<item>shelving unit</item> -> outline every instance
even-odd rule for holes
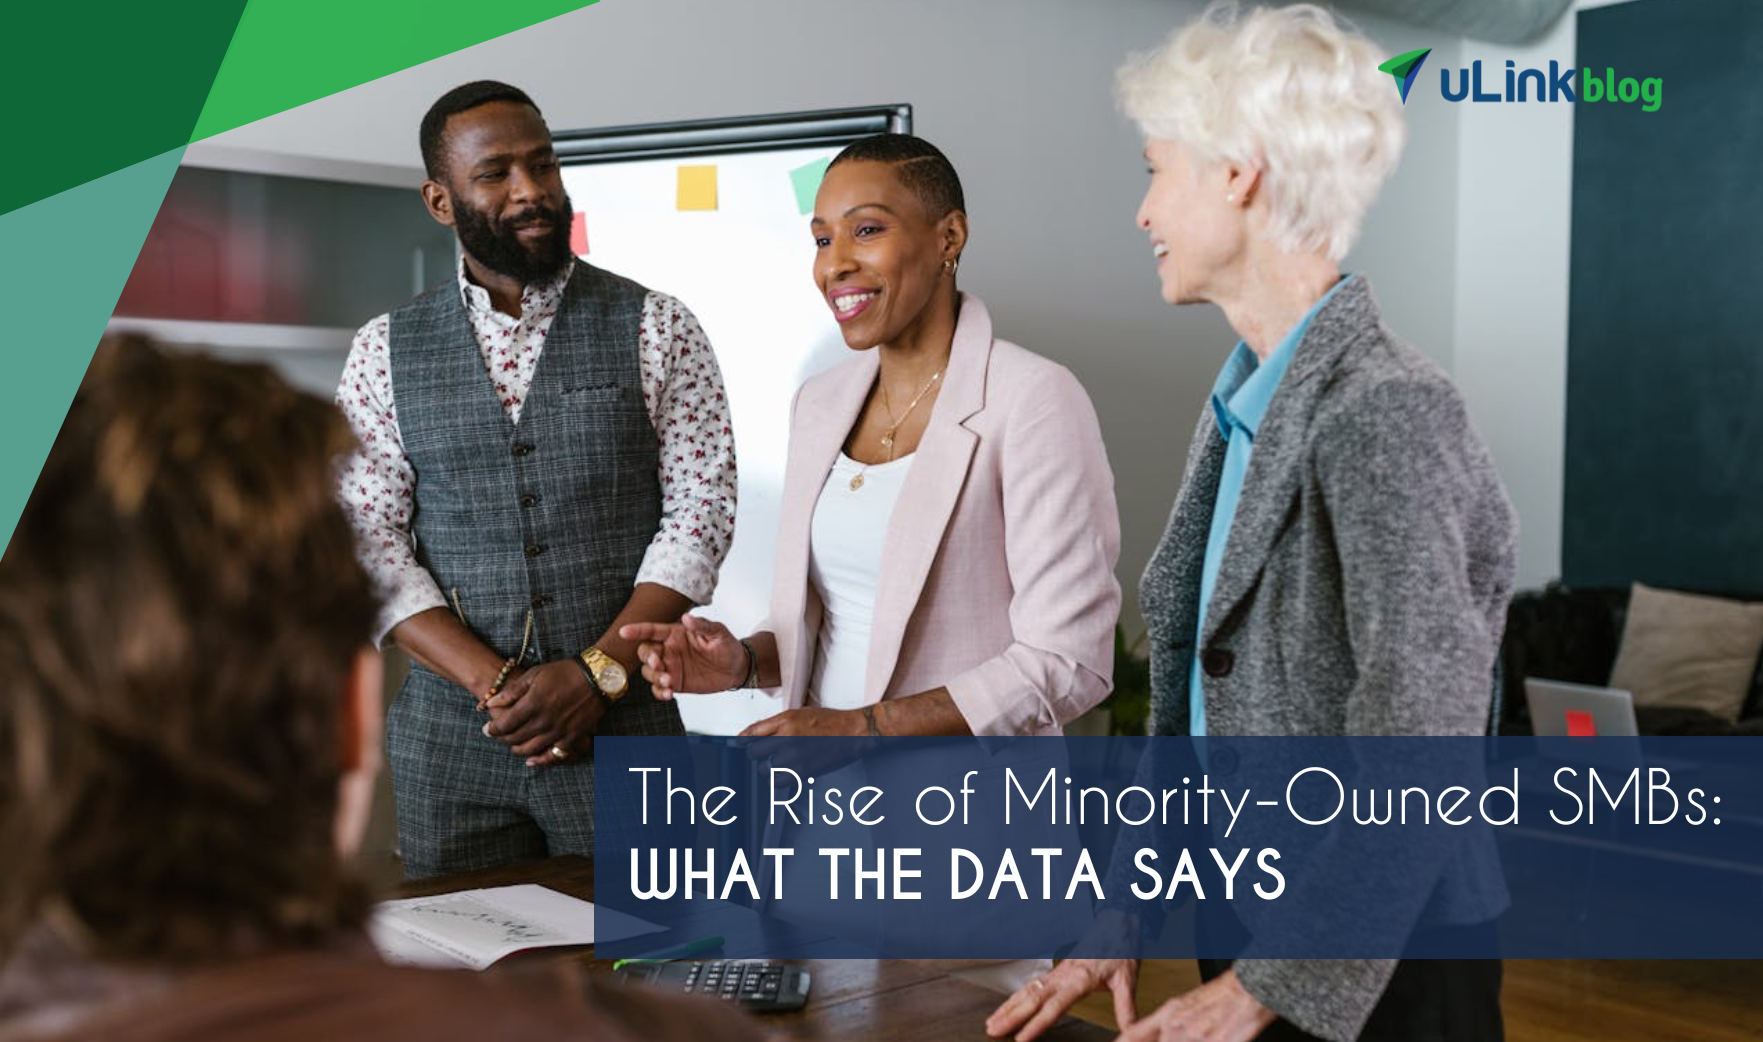
[[[131,331],[144,333],[161,340],[182,345],[209,345],[268,352],[308,352],[347,351],[356,329],[345,327],[327,327],[262,323],[247,323],[113,316],[107,326],[109,332]]]
[[[405,301],[452,272],[457,252],[452,233],[429,218],[417,191],[424,177],[420,169],[199,145],[187,151],[109,323],[109,331],[142,331],[172,345],[273,364],[294,382],[326,397],[334,390],[356,328]]]

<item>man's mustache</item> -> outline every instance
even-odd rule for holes
[[[505,225],[516,229],[543,225],[551,227],[557,227],[561,222],[560,212],[551,209],[540,207],[531,207],[503,221]]]

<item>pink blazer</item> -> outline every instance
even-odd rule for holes
[[[1122,598],[1114,570],[1119,554],[1119,522],[1113,482],[1093,406],[1070,371],[1005,340],[994,340],[989,312],[977,298],[963,294],[948,370],[885,536],[864,696],[867,704],[946,686],[975,735],[1051,734],[1107,696],[1111,683],[1114,630]],[[777,636],[787,707],[803,706],[816,647],[821,605],[809,582],[810,530],[819,494],[878,372],[878,355],[870,350],[804,383],[793,407],[769,624]]]

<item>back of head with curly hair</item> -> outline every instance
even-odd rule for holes
[[[164,352],[137,337],[100,344],[0,565],[0,672],[8,689],[0,710],[0,846],[8,862],[0,888],[0,952],[32,924],[47,921],[95,957],[180,963],[312,942],[359,923],[367,907],[363,890],[339,861],[333,834],[346,716],[340,709],[354,659],[372,628],[375,592],[356,561],[352,531],[334,496],[335,464],[353,442],[343,418],[327,403],[292,389],[268,369]]]

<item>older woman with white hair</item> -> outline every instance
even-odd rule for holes
[[[1151,181],[1136,218],[1149,235],[1166,302],[1217,304],[1239,336],[1202,411],[1173,514],[1140,588],[1153,656],[1152,733],[1167,735],[1482,735],[1489,720],[1492,672],[1515,568],[1514,513],[1459,395],[1441,370],[1385,327],[1365,276],[1338,269],[1404,143],[1399,91],[1377,68],[1382,53],[1316,6],[1302,5],[1245,12],[1219,5],[1119,72],[1120,103],[1144,134]],[[1203,960],[1203,985],[1136,1019],[1134,960],[1072,959],[1016,993],[987,1022],[993,1036],[1035,1037],[1086,992],[1112,990],[1125,1039],[1487,1039],[1501,1037],[1497,960]],[[1364,866],[1361,887],[1379,895],[1379,913],[1434,953],[1484,949],[1506,894],[1491,848],[1455,857],[1402,856]],[[1337,909],[1293,904],[1232,902],[1242,935],[1262,943],[1295,925],[1331,923]]]

